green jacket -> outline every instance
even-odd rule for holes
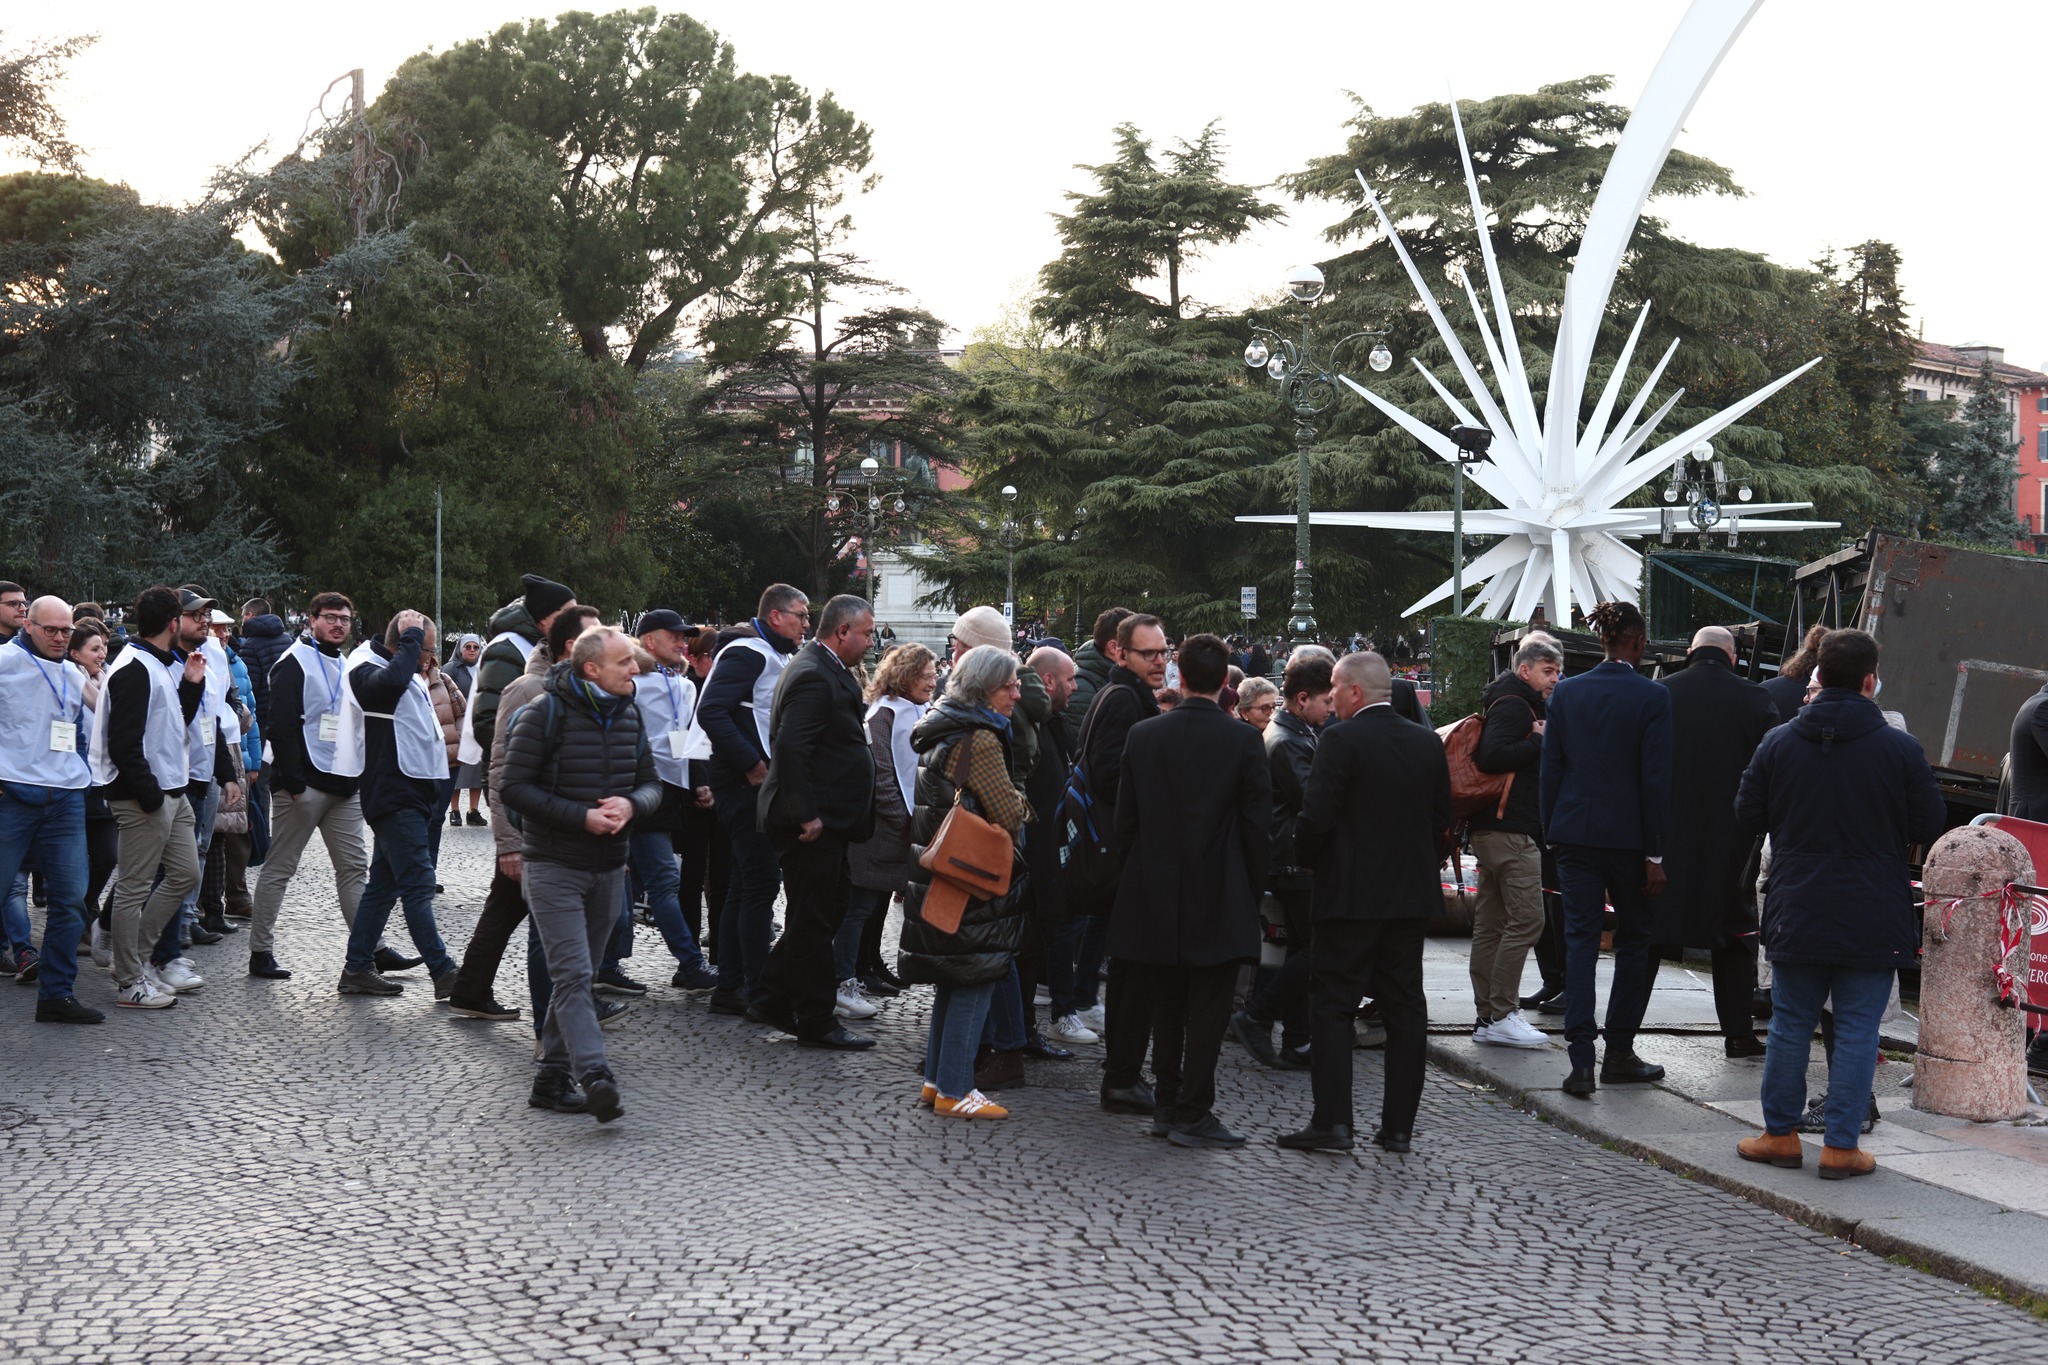
[[[489,762],[499,698],[505,687],[525,671],[526,659],[510,641],[500,641],[487,646],[477,662],[474,697],[468,713],[468,720],[473,734],[484,751],[485,763]],[[537,646],[541,641],[541,633],[522,602],[517,600],[500,608],[491,618],[486,635],[487,641],[507,632],[516,633]]]
[[[1019,676],[1021,695],[1011,717],[1011,742],[1015,781],[1021,787],[1035,767],[1040,749],[1038,729],[1052,717],[1051,703],[1038,672],[1034,669],[1020,665]]]

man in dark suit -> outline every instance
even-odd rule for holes
[[[1213,1114],[1215,1070],[1240,964],[1257,959],[1261,938],[1257,908],[1270,854],[1271,781],[1260,732],[1224,713],[1217,699],[1227,683],[1228,646],[1212,633],[1186,639],[1177,652],[1185,700],[1172,711],[1132,726],[1122,759],[1115,834],[1123,869],[1106,936],[1109,954],[1146,980],[1151,1000],[1156,1105],[1153,1132],[1182,1147],[1240,1147],[1244,1141]],[[1111,1036],[1112,1064],[1142,1063],[1144,1034],[1138,1029],[1120,1029]],[[1137,1056],[1119,1055],[1133,1045]]]
[[[1664,836],[1670,796],[1672,694],[1635,671],[1648,641],[1644,617],[1631,602],[1598,604],[1587,623],[1600,633],[1606,658],[1591,671],[1559,682],[1547,703],[1547,725],[1541,759],[1541,808],[1546,842],[1556,850],[1566,926],[1566,1032],[1571,1068],[1563,1092],[1584,1098],[1594,1093],[1595,975],[1606,906],[1610,899],[1615,912],[1614,973],[1605,1024],[1607,1048],[1599,1079],[1608,1083],[1655,1081],[1665,1071],[1636,1057],[1632,1045],[1647,1005],[1651,933],[1649,898],[1664,891]]]
[[[1388,1152],[1408,1152],[1423,1084],[1427,1021],[1422,964],[1427,919],[1443,903],[1434,839],[1451,821],[1450,779],[1443,745],[1433,731],[1401,718],[1390,704],[1392,677],[1380,655],[1367,651],[1343,658],[1334,670],[1334,705],[1339,722],[1322,733],[1297,819],[1297,862],[1314,869],[1311,1066],[1315,1108],[1309,1127],[1277,1139],[1282,1148],[1348,1151],[1353,1145],[1353,1020],[1358,1001],[1368,993],[1380,1004],[1387,1037],[1381,1119],[1374,1140]]]
[[[1779,710],[1765,689],[1736,672],[1734,636],[1722,627],[1705,627],[1694,635],[1685,668],[1661,681],[1670,694],[1672,721],[1672,816],[1665,844],[1666,891],[1653,904],[1653,944],[1710,949],[1715,1006],[1727,1057],[1763,1056],[1754,1021],[1757,939],[1753,873],[1745,878],[1757,839],[1738,830],[1733,807],[1743,774],[1763,737],[1779,723]],[[1650,954],[1646,989],[1653,990],[1661,952]]]
[[[827,602],[814,639],[785,667],[775,689],[769,724],[770,758],[759,796],[758,828],[772,839],[781,862],[787,903],[785,932],[767,957],[756,995],[748,1004],[748,1016],[795,1034],[803,1045],[849,1050],[873,1047],[874,1039],[851,1034],[835,1018],[836,982],[832,947],[850,895],[847,846],[867,840],[873,833],[875,770],[866,732],[861,687],[850,670],[870,648],[874,625],[871,609],[860,597],[840,595]]]

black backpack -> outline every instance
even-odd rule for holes
[[[559,748],[560,714],[552,693],[544,690],[540,697],[524,703],[508,717],[506,731],[508,745],[512,727],[521,715],[535,705],[543,705],[546,709],[543,721],[542,750],[547,769],[547,790],[554,793],[559,773]],[[507,804],[504,812],[511,827],[523,832],[523,821],[519,813]]]
[[[1070,894],[1085,902],[1096,902],[1113,893],[1122,869],[1113,845],[1115,831],[1108,825],[1113,812],[1103,810],[1086,767],[1090,744],[1103,699],[1114,689],[1131,690],[1128,684],[1116,683],[1103,688],[1098,693],[1083,726],[1076,757],[1059,807],[1059,857],[1063,877]]]

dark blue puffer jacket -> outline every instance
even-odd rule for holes
[[[291,645],[292,640],[280,618],[272,613],[246,619],[242,625],[239,653],[250,674],[254,708],[260,728],[268,728],[269,677],[270,671]]]
[[[1932,842],[1946,827],[1946,807],[1918,739],[1888,725],[1876,704],[1848,689],[1828,688],[1792,720],[1768,732],[1742,778],[1734,812],[1743,830],[1771,835],[1771,869],[1762,919],[1763,944],[1770,961],[1877,970],[1914,966],[1919,952],[1920,926],[1910,884],[1907,847]]]

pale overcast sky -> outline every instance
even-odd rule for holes
[[[782,0],[691,9],[735,44],[742,69],[788,73],[816,90],[830,89],[873,127],[881,188],[855,205],[861,250],[962,335],[991,320],[1057,251],[1049,216],[1084,179],[1072,164],[1107,160],[1112,125],[1129,120],[1165,141],[1223,118],[1234,177],[1258,184],[1340,146],[1349,89],[1386,114],[1442,98],[1448,79],[1461,97],[1482,97],[1597,72],[1615,76],[1614,98],[1632,105],[1685,7],[1681,0],[1465,0],[1455,3],[1218,4],[1211,0],[1042,0],[1029,6]],[[1928,340],[2003,344],[2010,362],[2048,369],[2048,285],[2032,263],[2048,180],[2032,170],[2039,69],[2048,51],[2048,7],[2037,0],[1970,0],[1951,9],[1895,0],[1767,0],[1703,96],[1679,144],[1731,167],[1749,197],[1667,209],[1678,232],[1704,244],[1755,248],[1788,265],[1875,236],[1902,248],[1907,299]],[[14,8],[3,42],[92,31],[101,37],[57,92],[92,173],[166,202],[194,198],[212,167],[263,141],[289,148],[324,85],[360,65],[374,92],[402,59],[561,8],[509,0],[363,0],[341,7],[231,1],[73,0],[62,7]],[[1198,298],[1239,307],[1272,288],[1294,259],[1316,257],[1330,207],[1310,204],[1202,264],[1191,285]]]

